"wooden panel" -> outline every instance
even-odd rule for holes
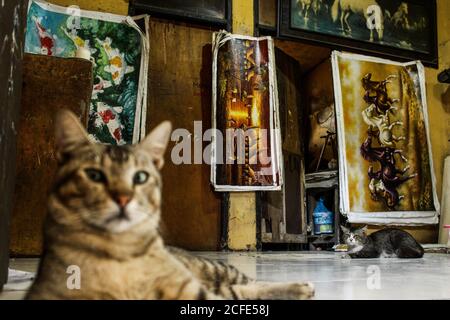
[[[211,127],[211,78],[212,72],[211,51],[212,31],[186,24],[175,24],[162,20],[152,20],[150,26],[150,45],[151,43],[149,78],[149,98],[147,116],[147,132],[164,120],[171,120],[174,129],[183,128],[194,133],[194,121],[202,121],[204,131]],[[219,247],[220,227],[220,195],[214,193],[209,181],[210,175],[210,166],[206,164],[186,164],[174,165],[169,156],[175,143],[171,142],[166,155],[166,164],[162,171],[163,177],[163,196],[162,217],[163,223],[162,230],[167,243],[194,250],[215,250]],[[209,143],[203,143],[204,148]]]
[[[280,40],[275,40],[275,46],[281,49],[287,54],[295,59],[299,62],[301,67],[302,73],[306,73],[317,65],[331,56],[331,50],[328,48],[306,44],[298,41]]]
[[[52,183],[56,167],[54,155],[53,121],[55,113],[62,108],[73,110],[86,124],[87,112],[92,90],[92,66],[89,61],[78,59],[68,59],[26,54],[23,63],[24,72],[21,115],[18,129],[17,176],[11,230],[11,241],[10,250],[13,255],[41,255],[42,237],[42,227],[47,205],[47,196]]]
[[[169,1],[165,0],[133,0],[132,6],[143,9],[151,14],[164,14],[183,18],[187,17],[191,17],[208,21],[208,20],[221,21],[226,21],[227,17],[227,0],[173,0]]]
[[[282,192],[271,192],[266,194],[267,204],[267,212],[272,224],[272,240],[268,241],[267,234],[263,236],[263,242],[281,242],[285,241],[301,243],[306,241],[306,226],[304,205],[304,186],[301,178],[303,175],[303,148],[302,133],[300,127],[302,120],[301,99],[301,71],[299,62],[278,48],[275,49],[276,60],[280,117],[280,122],[282,141],[284,168],[284,183]],[[282,222],[282,227],[278,231],[276,225]]]
[[[327,59],[310,71],[304,79],[305,89],[305,116],[306,140],[305,144],[306,152],[305,160],[307,173],[315,172],[318,167],[320,172],[322,170],[330,170],[329,164],[333,159],[337,162],[337,143],[335,135],[331,135],[327,141],[326,137],[330,127],[335,127],[335,124],[329,126],[329,121],[335,122],[334,112],[323,112],[327,110],[334,110],[334,98],[331,59]],[[324,114],[328,116],[332,116],[332,119],[319,124],[320,114]],[[325,147],[323,145],[328,141]],[[319,157],[322,152],[322,158]],[[320,164],[317,162],[321,159]]]
[[[436,188],[439,199],[442,200],[442,191],[444,163],[445,157],[450,154],[450,85],[437,82],[437,76],[444,68],[450,68],[450,6],[448,0],[437,0],[438,46],[438,50],[440,69],[425,68],[429,124],[431,145],[432,149],[434,170],[436,177]],[[423,227],[423,232],[419,230],[405,229],[412,233],[416,238],[427,243],[432,243],[438,236],[439,231],[444,233],[445,229],[438,230],[438,227],[432,229]],[[440,214],[448,216],[450,212],[442,213]]]
[[[279,105],[282,146],[283,150],[285,150],[295,154],[302,155],[303,151],[300,134],[301,133],[300,126],[302,122],[301,97],[301,70],[299,62],[278,48],[276,48],[275,53],[277,73],[278,91]]]
[[[23,35],[25,27],[26,5],[25,1],[3,1],[0,10],[0,122],[0,238],[0,291],[7,280],[7,273],[9,261],[9,233],[10,217],[12,209],[12,198],[14,190],[17,124],[19,119],[22,64]]]
[[[257,0],[258,2],[258,24],[261,25],[276,28],[277,17],[277,1],[275,0]]]

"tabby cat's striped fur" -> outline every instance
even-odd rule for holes
[[[310,298],[313,294],[312,285],[305,283],[263,283],[255,282],[231,266],[191,256],[183,250],[166,247],[158,232],[161,197],[161,181],[159,170],[163,164],[163,155],[170,137],[171,125],[167,122],[160,124],[140,145],[115,147],[91,143],[75,116],[66,110],[58,114],[56,121],[56,135],[57,157],[59,164],[54,188],[49,199],[49,210],[45,226],[45,248],[36,280],[28,294],[27,299],[270,299],[295,299]],[[81,288],[70,290],[67,285],[67,268],[74,265],[79,267],[81,278]]]

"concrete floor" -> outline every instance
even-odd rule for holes
[[[450,254],[425,254],[423,259],[408,260],[402,259],[365,259],[355,260],[341,259],[342,254],[327,252],[275,252],[253,253],[196,252],[197,255],[232,264],[249,275],[263,281],[309,281],[315,284],[316,290],[316,299],[446,299],[450,299]],[[0,299],[22,299],[31,281],[8,283],[0,295]],[[11,261],[11,268],[26,271],[35,271],[37,266],[37,259],[20,259]]]

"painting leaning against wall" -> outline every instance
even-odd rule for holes
[[[424,80],[424,68],[419,62],[401,63],[364,56],[334,52],[332,58],[335,93],[339,147],[341,192],[341,210],[349,216],[350,222],[359,223],[412,224],[427,223],[436,223],[439,206],[435,190],[435,182],[429,138]]]
[[[136,143],[144,133],[145,129],[142,125],[146,122],[141,120],[145,114],[147,61],[148,39],[133,20],[123,16],[86,11],[73,7],[68,8],[52,5],[42,1],[32,0],[29,5],[25,46],[25,51],[29,53],[63,57],[75,57],[80,48],[88,50],[93,64],[94,79],[91,103],[89,112],[88,131],[92,138],[102,143],[118,145]]]
[[[211,162],[211,181],[216,191],[247,191],[280,190],[283,181],[281,148],[281,142],[275,69],[273,40],[269,37],[262,37],[258,38],[236,35],[223,31],[213,34],[213,89],[212,96],[213,118],[213,127],[224,137],[220,140],[217,133],[213,138],[214,144]]]

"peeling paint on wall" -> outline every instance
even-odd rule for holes
[[[1,0],[0,13],[0,20],[2,23],[2,28],[0,28],[0,135],[0,189],[1,191],[0,196],[0,286],[6,281],[9,256],[9,232],[10,216],[12,209],[12,203],[14,191],[16,143],[17,132],[15,123],[16,123],[19,115],[21,90],[21,76],[22,46],[24,31],[24,22],[26,7],[26,1],[9,1]]]

